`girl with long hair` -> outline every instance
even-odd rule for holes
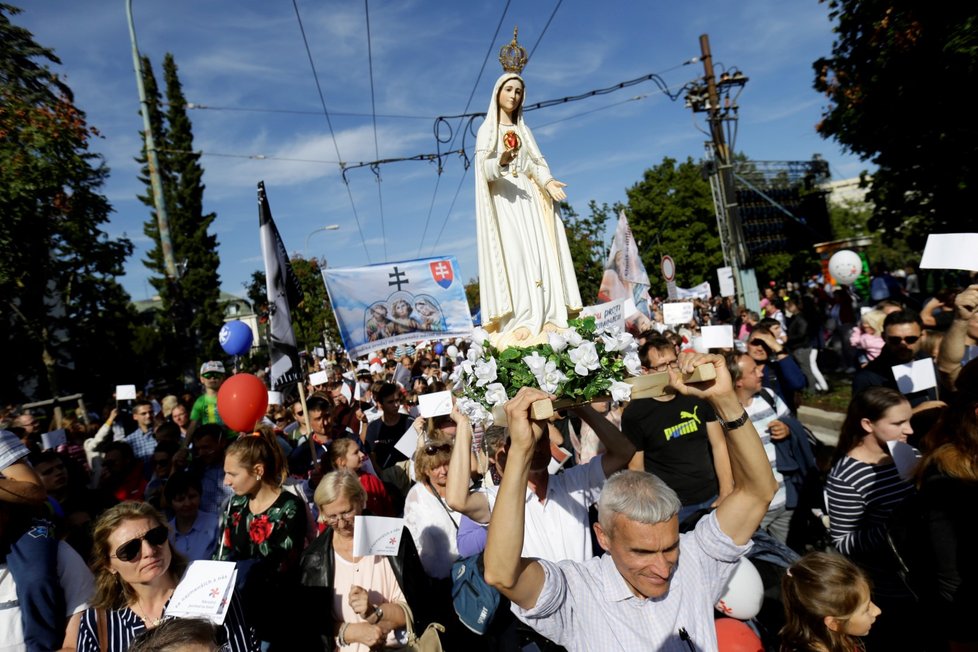
[[[814,552],[804,556],[789,568],[782,579],[782,599],[785,611],[785,625],[781,630],[782,652],[853,652],[865,649],[859,637],[867,635],[881,610],[872,602],[869,579],[859,567],[844,557],[837,554]]]
[[[249,622],[254,624],[261,640],[273,643],[289,634],[280,626],[288,617],[285,601],[280,598],[298,586],[298,565],[305,539],[307,520],[306,507],[298,497],[283,489],[287,466],[283,453],[269,428],[240,437],[227,448],[224,462],[225,484],[235,491],[220,522],[220,541],[215,559],[239,562],[239,585],[243,583],[243,598]]]

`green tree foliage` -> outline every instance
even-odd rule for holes
[[[613,210],[606,204],[599,207],[592,199],[589,203],[590,216],[585,218],[578,215],[567,202],[561,204],[568,244],[574,264],[581,297],[585,306],[597,303],[597,296],[608,253],[608,249],[604,241],[606,226]]]
[[[666,296],[666,288],[659,269],[662,255],[670,255],[676,262],[676,283],[682,287],[690,287],[706,281],[716,282],[715,269],[724,265],[709,183],[704,180],[699,166],[690,158],[678,165],[675,159],[667,157],[657,166],[644,171],[643,179],[627,190],[628,202],[626,213],[641,256],[649,275],[651,296]]]
[[[335,319],[322,276],[322,271],[325,261],[315,258],[306,259],[300,256],[293,256],[290,261],[294,272],[302,288],[303,298],[299,305],[291,308],[291,320],[297,343],[299,349],[310,351],[323,345],[324,334],[330,342],[339,343],[340,339]],[[259,318],[259,329],[262,337],[267,337],[268,321],[268,308],[266,288],[266,277],[264,271],[258,270],[252,273],[251,279],[245,286],[247,297],[252,303]]]
[[[114,279],[122,274],[124,259],[133,252],[131,243],[124,238],[110,239],[103,229],[112,208],[99,191],[108,173],[101,157],[89,149],[97,130],[87,125],[84,113],[74,105],[71,91],[48,66],[61,63],[52,51],[37,44],[30,32],[11,23],[10,18],[20,10],[0,3],[0,214],[4,223],[0,233],[0,342],[5,354],[6,373],[0,375],[0,396],[10,400],[49,396],[77,390],[88,391],[120,382],[118,362],[131,357],[129,324],[132,317],[126,293]]]
[[[832,138],[852,152],[879,166],[870,181],[868,198],[875,208],[868,225],[888,244],[904,239],[917,250],[928,233],[958,231],[964,214],[978,203],[978,164],[974,155],[978,141],[970,102],[963,99],[968,82],[978,73],[978,8],[971,3],[897,2],[874,0],[828,0],[829,16],[836,24],[832,55],[816,60],[814,87],[830,100],[818,129],[825,138]]]
[[[161,297],[163,309],[156,314],[156,324],[161,334],[158,354],[169,375],[196,368],[201,361],[222,356],[217,337],[224,320],[220,297],[218,242],[210,228],[217,214],[203,212],[204,185],[202,181],[203,171],[199,161],[200,155],[194,152],[192,127],[186,112],[186,101],[173,56],[169,53],[164,56],[163,68],[166,91],[166,112],[162,110],[162,100],[149,59],[143,58],[144,79],[151,127],[157,148],[173,252],[179,279],[174,281],[166,276],[152,192],[145,155],[140,159],[144,164],[141,180],[147,185],[147,193],[139,198],[154,210],[144,225],[144,232],[156,243],[143,261],[152,274],[150,281]]]

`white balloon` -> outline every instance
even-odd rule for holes
[[[715,606],[717,610],[727,616],[741,620],[749,620],[758,614],[762,606],[764,595],[764,588],[762,580],[756,568],[746,557],[742,557],[727,583],[723,594]]]
[[[862,274],[863,268],[862,260],[857,253],[850,250],[841,250],[834,253],[829,260],[828,268],[831,275],[838,283],[845,285],[850,285]]]

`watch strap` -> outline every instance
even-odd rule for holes
[[[740,417],[731,421],[725,421],[718,418],[720,423],[724,430],[730,431],[742,427],[749,419],[749,415],[745,409]]]

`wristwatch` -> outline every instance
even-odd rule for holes
[[[729,431],[742,427],[749,419],[749,415],[745,409],[741,416],[732,421],[724,421],[718,417],[720,423],[724,430]]]
[[[376,624],[380,622],[383,618],[384,614],[383,609],[378,605],[375,609],[374,613],[372,617],[377,617],[371,624]]]

